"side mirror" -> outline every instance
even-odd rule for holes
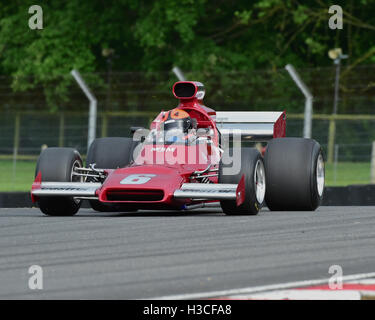
[[[144,127],[140,127],[132,126],[131,128],[130,126],[130,131],[133,136],[134,134],[137,130],[144,129],[146,129]]]
[[[143,143],[150,132],[150,130],[143,127],[132,127],[130,128],[132,137],[134,141],[139,141],[142,143]]]

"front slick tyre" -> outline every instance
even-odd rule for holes
[[[41,154],[38,160],[35,174],[41,173],[43,183],[44,182],[78,182],[81,180],[72,174],[75,167],[82,167],[83,163],[80,154],[75,149],[69,148],[46,148]],[[81,200],[76,200],[72,197],[47,197],[43,197],[38,200],[38,204],[41,211],[45,214],[51,216],[72,216],[76,214],[81,206]]]
[[[242,148],[239,150],[233,149],[233,164],[225,165],[220,161],[219,174],[219,183],[230,184],[238,184],[243,175],[245,179],[245,201],[238,207],[235,200],[230,200],[220,201],[221,207],[223,211],[226,215],[257,215],[263,205],[265,194],[266,185],[265,176],[265,170],[262,157],[256,148]],[[240,165],[240,170],[237,174],[231,175],[224,175],[224,168],[232,168],[232,165],[236,166],[236,163]],[[242,152],[240,158],[238,153],[238,151]]]
[[[74,199],[70,198],[44,198],[39,200],[38,204],[40,209],[45,215],[52,216],[72,216],[76,214],[80,208],[80,201],[77,203]]]
[[[93,210],[100,212],[135,212],[138,210],[135,208],[131,208],[125,204],[113,204],[101,203],[100,201],[96,200],[89,200],[90,206],[91,206]]]

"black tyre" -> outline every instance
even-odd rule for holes
[[[86,161],[87,167],[91,164],[96,164],[95,168],[110,169],[114,169],[124,167],[128,165],[133,159],[133,152],[138,142],[130,138],[114,137],[110,137],[106,138],[101,138],[95,139],[89,148]]]
[[[253,148],[241,148],[240,167],[240,172],[234,175],[225,175],[223,172],[224,168],[232,167],[232,164],[227,165],[220,162],[219,173],[219,183],[234,184],[238,184],[242,176],[245,175],[245,201],[239,206],[237,206],[236,201],[222,201],[220,202],[223,212],[228,215],[256,215],[263,206],[266,184],[265,171],[262,157],[258,150]],[[238,154],[234,148],[233,156],[238,158]]]
[[[126,204],[114,204],[102,203],[96,200],[89,200],[90,205],[93,210],[100,212],[136,212],[137,210],[136,208],[127,206]]]
[[[87,156],[86,164],[87,168],[91,164],[95,164],[95,168],[110,169],[114,169],[124,167],[130,164],[133,159],[133,151],[139,142],[135,141],[131,138],[115,137],[108,137],[104,138],[99,138],[94,140],[89,149]],[[91,206],[95,211],[104,212],[123,211],[118,206],[109,204],[102,203],[96,200],[89,200]]]
[[[268,144],[264,158],[265,162],[267,187],[266,194],[266,204],[270,210],[281,211],[290,210],[313,211],[319,206],[322,200],[324,188],[324,163],[322,150],[320,144],[313,139],[295,138],[279,138],[271,140]]]
[[[111,204],[106,204],[102,203],[97,200],[89,200],[90,205],[93,210],[100,212],[112,212],[116,211],[114,206],[109,205]]]
[[[75,167],[82,167],[83,163],[80,154],[75,149],[69,148],[47,148],[40,155],[37,163],[35,175],[41,172],[42,182],[70,182],[75,181],[80,182],[79,178],[72,175],[73,169]],[[73,199],[73,197],[43,197],[38,200],[39,209],[45,214],[52,216],[71,216],[76,214],[81,205],[81,201]]]

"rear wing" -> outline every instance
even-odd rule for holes
[[[286,131],[286,116],[285,111],[281,112],[216,112],[216,125],[221,134],[229,136],[234,134],[235,132],[239,132],[241,136],[241,139],[249,141],[266,141],[274,138],[285,137]]]

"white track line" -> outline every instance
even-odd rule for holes
[[[290,289],[288,290],[279,290],[262,293],[256,293],[248,295],[240,296],[229,297],[229,299],[249,300],[361,300],[361,292],[354,290],[316,290]]]
[[[328,283],[329,278],[325,279],[320,279],[301,281],[270,285],[262,286],[241,288],[209,292],[193,293],[173,295],[150,298],[148,299],[157,300],[185,300],[198,299],[218,297],[223,297],[237,295],[242,295],[252,293],[270,291],[278,290],[282,289],[306,287],[321,284]],[[363,279],[375,277],[375,272],[371,273],[366,273],[344,276],[342,278],[343,282]]]

